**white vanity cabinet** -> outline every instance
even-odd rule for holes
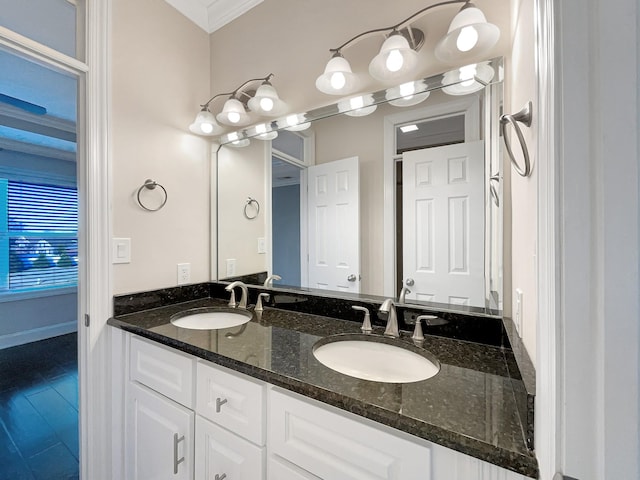
[[[527,480],[523,476],[489,463],[438,445],[289,391],[136,336],[125,334],[130,350],[126,394],[124,469],[127,480],[168,479],[231,480]]]
[[[194,464],[194,413],[191,408],[193,404],[193,380],[195,368],[195,360],[190,356],[136,337],[131,337],[129,363],[129,382],[126,389],[125,454],[125,471],[128,480],[161,480],[166,479],[193,480]]]

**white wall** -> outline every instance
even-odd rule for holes
[[[537,292],[536,256],[538,180],[538,162],[545,160],[538,158],[536,149],[537,127],[537,112],[533,111],[533,124],[529,127],[521,126],[531,159],[532,171],[530,177],[521,177],[506,161],[505,170],[510,169],[511,249],[511,305],[506,306],[505,313],[515,319],[517,310],[516,301],[516,289],[522,290],[523,296],[521,328],[520,333],[530,357],[535,365],[536,357]],[[535,61],[534,0],[514,0],[512,4],[512,23],[511,28],[512,48],[507,60],[505,87],[505,113],[516,113],[530,100],[537,108],[537,91]],[[513,151],[521,165],[524,165],[522,153],[514,131],[509,127],[509,134]],[[505,230],[510,227],[505,222]]]
[[[187,128],[197,113],[199,104],[207,100],[209,95],[209,36],[162,0],[114,0],[112,28],[112,102],[113,236],[132,238],[131,264],[113,265],[114,294],[175,286],[177,282],[177,263],[190,262],[192,283],[210,280],[210,230],[209,189],[210,161],[209,142],[190,133]],[[162,210],[152,213],[142,210],[135,202],[135,193],[148,177],[165,186],[169,199]]]

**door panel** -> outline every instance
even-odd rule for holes
[[[468,143],[404,152],[403,157],[403,271],[405,279],[415,280],[406,298],[418,300],[484,307],[484,150],[482,141]]]
[[[360,288],[359,217],[359,178],[358,157],[353,157],[308,168],[309,185],[308,200],[309,234],[309,287],[358,293]]]

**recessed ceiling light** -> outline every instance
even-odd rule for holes
[[[400,129],[403,133],[406,133],[418,130],[418,126],[416,124],[413,124],[409,125],[401,126]]]

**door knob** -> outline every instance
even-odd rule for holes
[[[413,286],[415,282],[414,281],[412,278],[408,278],[405,283],[406,283],[407,286]]]
[[[355,282],[356,280],[356,276],[353,274],[352,274],[348,276],[347,279],[350,282]]]

